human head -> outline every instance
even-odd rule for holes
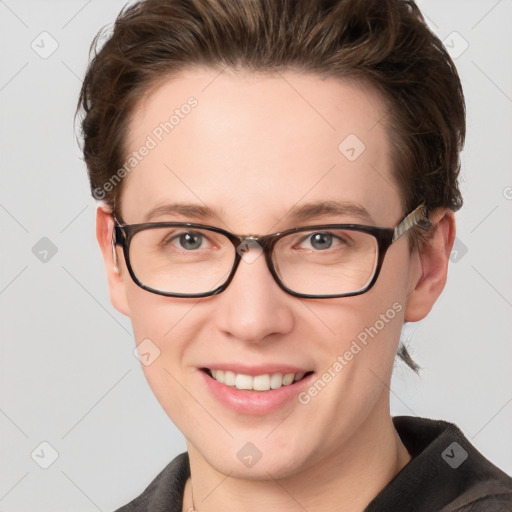
[[[145,0],[125,9],[117,19],[112,34],[90,63],[80,95],[79,104],[85,114],[82,122],[84,158],[88,169],[92,194],[112,208],[116,205],[120,208],[125,171],[116,175],[126,164],[127,158],[125,142],[130,118],[137,103],[144,95],[167,79],[185,69],[195,66],[205,66],[220,70],[226,67],[270,74],[287,69],[329,77],[351,79],[369,84],[379,92],[387,107],[383,122],[387,126],[395,177],[402,193],[404,214],[424,201],[429,212],[437,207],[460,208],[462,200],[457,181],[460,167],[459,154],[465,139],[465,111],[463,94],[456,68],[441,42],[428,28],[415,2],[398,0],[376,0],[277,2],[273,0],[191,0],[187,1]],[[422,230],[412,230],[412,248],[422,236]],[[92,48],[102,40],[100,32],[93,43]]]
[[[163,190],[171,197],[179,175],[186,174],[182,185],[198,198],[225,208],[227,221],[239,231],[268,229],[270,216],[280,217],[278,208],[300,200],[298,185],[313,177],[304,164],[338,148],[333,131],[323,137],[317,124],[312,123],[309,145],[305,120],[327,111],[326,103],[333,106],[334,129],[346,136],[351,125],[365,131],[366,150],[350,167],[341,164],[342,172],[317,186],[313,194],[353,195],[367,204],[379,203],[380,224],[391,225],[423,201],[433,213],[440,208],[456,209],[461,203],[455,179],[459,168],[458,154],[464,135],[464,111],[459,80],[440,42],[425,28],[414,5],[392,2],[297,3],[286,13],[274,2],[226,2],[191,3],[178,15],[179,2],[144,2],[128,9],[117,23],[112,37],[92,62],[82,89],[84,149],[93,191],[104,190],[106,204],[128,223],[140,223],[151,199]],[[194,415],[202,414],[172,379],[176,375],[188,390],[196,390],[193,365],[222,355],[259,361],[282,360],[289,354],[321,370],[336,350],[348,350],[351,339],[381,313],[396,319],[378,334],[379,341],[346,368],[342,377],[311,406],[316,413],[311,446],[316,447],[322,434],[328,434],[318,422],[334,419],[341,391],[348,393],[346,413],[322,449],[333,448],[339,434],[347,439],[379,403],[379,415],[386,407],[381,383],[368,383],[368,368],[373,368],[387,382],[403,320],[414,321],[425,316],[442,289],[447,250],[453,241],[453,229],[444,227],[433,249],[411,256],[418,246],[396,246],[373,293],[349,300],[312,304],[279,294],[259,263],[251,268],[259,277],[251,290],[239,285],[248,274],[246,268],[220,296],[192,303],[150,295],[133,284],[122,267],[120,276],[112,272],[108,249],[111,227],[100,213],[98,235],[107,266],[113,304],[131,318],[137,342],[151,338],[162,354],[145,373],[159,400],[196,447],[202,427]],[[142,143],[173,98],[186,99],[185,91],[199,91],[207,89],[218,102],[200,100],[195,110],[117,186],[105,188],[134,147]],[[283,440],[299,441],[287,423],[266,445],[267,450],[282,448]],[[242,149],[264,165],[267,149],[280,150],[275,168],[261,165],[261,180],[256,165],[244,159]],[[308,92],[299,102],[285,93],[294,82]],[[311,463],[316,455],[307,447],[297,450],[297,459]],[[208,451],[227,447],[220,442],[216,448],[201,447],[212,461],[221,456]],[[239,419],[244,436],[258,424]],[[162,166],[174,157],[179,174]],[[275,120],[265,108],[265,98],[275,109]],[[324,317],[329,332],[315,332]],[[224,133],[230,133],[215,146],[209,142]],[[192,145],[195,132],[203,143],[197,148]],[[217,132],[211,121],[225,117]],[[275,467],[289,464],[285,458],[273,462]],[[236,132],[230,132],[230,124],[239,128],[240,149]],[[271,144],[289,132],[282,145]],[[294,419],[304,425],[303,410]],[[259,16],[246,11],[261,6]],[[249,97],[245,115],[242,95]],[[282,155],[288,149],[290,166]],[[250,146],[249,133],[257,146]],[[211,163],[211,176],[204,170]],[[281,33],[285,41],[274,40]]]

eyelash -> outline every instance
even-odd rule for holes
[[[186,235],[191,235],[201,237],[201,243],[205,238],[209,239],[206,234],[195,231],[182,231],[174,234],[174,232],[166,236],[162,241],[160,245],[164,247],[170,244],[175,240],[179,240],[181,236]],[[308,234],[302,237],[299,241],[299,245],[301,245],[306,241],[310,241],[311,245],[311,239],[316,235],[326,235],[331,236],[333,240],[337,240],[343,245],[349,245],[349,240],[342,238],[338,236],[332,232],[328,231],[315,231]],[[193,250],[189,250],[186,252],[196,252]],[[292,244],[295,246],[296,244]]]

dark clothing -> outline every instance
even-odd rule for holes
[[[446,422],[406,416],[393,417],[395,427],[412,458],[409,462],[368,505],[364,512],[512,512],[512,479],[495,466],[476,450],[455,425]],[[181,512],[185,482],[190,475],[188,453],[184,452],[171,461],[158,475],[140,496],[116,512]]]

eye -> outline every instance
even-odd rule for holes
[[[162,242],[162,246],[165,247],[171,244],[173,245],[177,245],[178,248],[187,250],[188,251],[192,251],[200,248],[204,240],[205,235],[201,233],[193,231],[183,232],[177,234],[173,234],[166,237]]]
[[[316,232],[307,236],[303,243],[308,242],[310,247],[305,248],[312,248],[319,251],[330,249],[333,245],[342,246],[347,244],[347,240],[330,232]]]
[[[311,235],[308,239],[312,247],[319,250],[323,250],[328,249],[332,246],[333,240],[333,236],[331,233],[327,233],[323,232],[324,233],[315,233]]]

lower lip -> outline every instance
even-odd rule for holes
[[[212,378],[204,371],[200,370],[206,386],[217,400],[227,407],[238,413],[249,415],[260,416],[271,413],[280,409],[288,402],[297,398],[298,394],[305,388],[309,386],[314,373],[307,376],[299,381],[281,387],[277,389],[271,389],[267,391],[241,390],[221,383]]]

